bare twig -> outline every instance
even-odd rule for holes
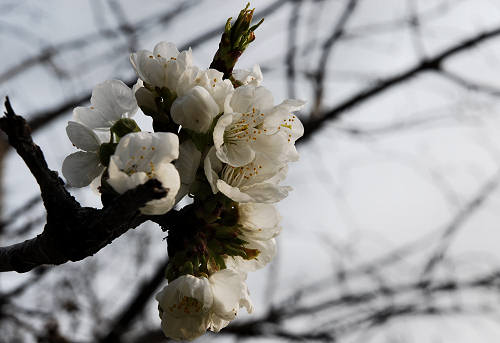
[[[433,251],[425,264],[422,275],[422,280],[427,280],[430,276],[432,272],[444,258],[453,239],[459,231],[459,230],[465,223],[484,203],[498,188],[500,181],[500,171],[492,177],[480,188],[476,194],[458,213],[446,227],[436,247]]]
[[[136,318],[142,314],[152,295],[158,288],[161,283],[165,280],[165,270],[169,259],[165,259],[158,264],[153,274],[149,279],[144,281],[138,288],[136,293],[118,316],[116,321],[108,332],[100,341],[102,343],[113,343],[120,342],[120,337],[122,337],[130,325]]]
[[[359,0],[349,0],[339,18],[330,35],[324,43],[322,47],[322,51],[318,65],[318,66],[313,76],[314,84],[314,101],[312,114],[313,118],[320,114],[321,106],[321,102],[323,98],[324,88],[324,82],[328,60],[335,43],[343,36],[345,27],[352,16]]]
[[[319,118],[311,117],[304,122],[305,133],[303,139],[299,141],[303,143],[308,139],[328,121],[337,119],[347,111],[376,96],[395,86],[407,81],[412,78],[424,72],[440,70],[443,63],[450,58],[459,54],[477,45],[499,36],[500,34],[500,26],[499,27],[477,34],[447,48],[433,56],[419,62],[412,67],[404,71],[380,80],[374,85],[360,91],[324,113]]]

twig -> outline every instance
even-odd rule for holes
[[[327,111],[317,118],[311,117],[304,122],[305,133],[303,138],[297,142],[303,143],[313,136],[315,132],[322,128],[327,121],[339,119],[344,113],[371,98],[424,72],[440,70],[441,66],[446,60],[463,52],[477,45],[500,35],[500,26],[499,27],[477,34],[449,47],[441,52],[433,56],[419,62],[415,65],[407,70],[386,78],[379,80],[376,84],[361,91]]]

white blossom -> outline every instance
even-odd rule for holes
[[[219,107],[219,113],[223,113],[226,99],[229,95],[233,92],[234,88],[230,80],[226,79],[223,79],[223,73],[217,70],[213,69],[209,69],[205,70],[199,71],[193,81],[194,85],[197,85],[205,88],[212,97]]]
[[[120,141],[113,156],[111,156],[108,170],[110,178],[106,181],[120,194],[141,184],[152,178],[157,179],[168,192],[164,198],[150,201],[141,209],[141,213],[157,215],[165,213],[171,209],[175,203],[175,198],[180,186],[180,180],[179,175],[174,165],[170,162],[178,157],[179,151],[179,144],[177,135],[170,133],[157,133],[140,132],[136,133],[131,133],[123,137]]]
[[[136,100],[132,90],[120,80],[109,80],[95,86],[90,100],[92,106],[86,107],[76,107],[73,112],[73,120],[83,124],[92,129],[101,130],[107,130],[117,121],[122,118],[130,118],[135,114],[138,108]]]
[[[276,242],[274,238],[280,233],[281,229],[280,222],[281,218],[274,205],[268,204],[250,203],[238,204],[238,224],[241,232],[240,238],[247,242],[244,247],[250,249],[258,249],[258,256],[249,260],[243,258],[239,256],[233,256],[226,258],[226,264],[229,268],[244,272],[254,271],[263,267],[273,259],[276,253]]]
[[[269,159],[273,160],[279,163],[284,163],[298,160],[298,154],[295,148],[295,141],[302,136],[304,130],[300,121],[293,113],[303,107],[304,102],[297,100],[286,100],[277,106],[273,106],[273,98],[271,92],[264,87],[246,86],[240,86],[233,93],[230,100],[226,102],[224,114],[220,117],[214,129],[213,138],[218,158],[223,162],[238,167],[248,164],[254,159],[257,152],[267,155]]]
[[[191,340],[200,336],[205,333],[210,324],[210,313],[213,303],[213,293],[208,279],[204,277],[199,278],[192,275],[184,275],[171,282],[156,295],[156,299],[159,303],[158,307],[161,321],[161,326],[163,331],[166,336],[177,340]]]
[[[286,197],[291,189],[289,186],[280,186],[277,184],[285,178],[287,170],[286,164],[277,164],[262,154],[257,154],[253,161],[241,167],[234,167],[228,164],[223,164],[216,156],[215,148],[213,146],[208,153],[204,161],[204,168],[205,174],[214,194],[220,191],[234,201],[244,203],[248,202],[269,203],[277,202]]]
[[[224,105],[227,98],[233,91],[232,83],[228,80],[223,80],[223,73],[213,69],[203,70],[205,71],[191,69],[191,74],[185,73],[185,79],[182,84],[177,90],[178,97],[173,103],[171,109],[171,115],[174,122],[181,125],[185,128],[198,132],[206,132],[211,126],[212,122],[216,116],[224,111]]]
[[[165,87],[176,93],[177,86],[182,83],[182,76],[184,72],[192,66],[192,54],[191,49],[185,51],[179,52],[174,43],[160,42],[154,48],[153,52],[146,50],[142,50],[131,54],[130,60],[140,79],[153,86],[161,88]]]
[[[172,105],[171,110],[171,115],[174,122],[180,125],[184,128],[200,133],[208,131],[214,118],[219,114],[219,107],[207,90],[200,86],[195,86],[184,96],[176,99]]]
[[[62,171],[69,185],[76,187],[83,187],[88,185],[101,174],[104,168],[100,161],[98,153],[101,142],[98,136],[89,127],[77,122],[69,121],[66,130],[68,137],[74,146],[82,150],[71,154],[64,159],[62,167]]]
[[[197,187],[203,173],[214,194],[220,192],[235,202],[230,204],[238,211],[237,221],[214,221],[210,211],[198,211],[199,201],[195,200],[186,213],[195,213],[198,220],[206,222],[213,226],[235,224],[227,229],[239,237],[220,247],[227,247],[228,251],[212,249],[211,241],[206,242],[208,255],[221,254],[209,262],[204,258],[182,261],[182,251],[197,251],[198,238],[190,240],[189,236],[196,228],[202,237],[206,224],[185,231],[182,246],[173,248],[179,255],[169,257],[175,262],[167,277],[189,270],[197,275],[183,275],[170,282],[156,295],[163,333],[168,337],[178,340],[193,340],[209,330],[217,332],[228,325],[244,306],[249,314],[253,309],[245,279],[248,272],[262,268],[272,260],[276,253],[276,237],[281,230],[279,214],[273,204],[286,197],[291,188],[280,184],[287,174],[287,163],[299,159],[294,142],[305,133],[302,124],[294,113],[304,106],[304,101],[289,99],[276,106],[270,91],[260,85],[264,77],[258,65],[249,70],[234,70],[232,81],[241,86],[235,89],[230,79],[223,79],[223,73],[214,69],[202,70],[193,64],[191,49],[180,52],[173,43],[159,42],[152,51],[144,50],[131,54],[130,60],[138,76],[137,82],[132,89],[119,80],[106,81],[93,88],[90,107],[76,107],[66,129],[69,139],[80,151],[67,156],[62,167],[63,174],[72,186],[80,187],[100,182],[100,175],[116,192],[121,194],[152,179],[157,179],[168,192],[163,198],[149,201],[139,210],[145,215],[160,215],[167,212],[191,190],[209,205],[222,206],[217,197],[209,198],[205,191],[206,183]],[[131,121],[119,121],[125,128],[115,125],[113,137],[110,128],[120,119],[133,117],[139,106],[149,116],[169,115],[164,121],[171,120],[181,126],[182,145],[175,133],[128,132]],[[231,255],[231,245],[241,243],[236,248],[246,250],[248,259]],[[212,212],[224,216],[226,212],[221,207]],[[105,171],[108,156],[117,145]],[[192,261],[193,268],[178,267],[189,265]],[[203,172],[199,168],[203,157]],[[187,220],[185,225],[192,225],[193,221]]]
[[[183,275],[171,282],[156,295],[156,299],[159,303],[159,310],[163,331],[166,336],[178,340],[191,340],[202,335],[208,329],[217,332],[228,324],[231,320],[235,319],[240,308],[245,307],[250,314],[254,310],[249,297],[248,290],[242,274],[229,269],[225,269],[212,274],[209,278],[190,275]]]

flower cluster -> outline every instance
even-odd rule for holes
[[[77,107],[66,129],[72,144],[80,150],[68,156],[63,163],[62,171],[69,185],[81,188],[92,183],[108,200],[154,178],[168,191],[164,198],[150,201],[139,210],[145,215],[163,216],[187,195],[193,202],[178,210],[166,227],[169,259],[166,275],[169,283],[157,296],[164,335],[176,339],[195,339],[208,329],[217,332],[235,318],[240,308],[245,307],[249,314],[253,309],[245,281],[248,272],[261,268],[271,261],[276,252],[275,238],[280,232],[280,217],[273,204],[287,196],[291,188],[280,184],[286,175],[288,163],[299,159],[294,143],[303,133],[303,126],[295,114],[305,104],[298,100],[286,100],[275,106],[271,91],[261,86],[262,74],[258,65],[251,70],[233,70],[230,79],[216,69],[201,69],[193,64],[191,50],[179,52],[173,43],[160,42],[152,51],[142,50],[131,55],[130,60],[139,78],[132,89],[119,80],[107,81],[94,87],[89,107]],[[145,115],[152,117],[154,132],[142,131],[132,118],[139,107]],[[249,42],[254,29],[239,23],[238,29],[244,31]]]

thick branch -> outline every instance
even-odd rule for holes
[[[153,179],[119,196],[100,210],[92,208],[82,208],[64,187],[64,182],[58,177],[57,173],[49,169],[40,148],[32,141],[30,128],[22,117],[15,115],[8,98],[5,103],[6,109],[6,116],[0,119],[0,128],[6,132],[12,145],[23,159],[40,186],[41,194],[47,213],[47,222],[42,233],[36,237],[14,245],[0,248],[0,271],[12,271],[25,272],[44,264],[60,264],[70,261],[77,261],[94,254],[120,235],[146,221],[149,217],[140,215],[139,209],[151,200],[163,198],[167,193],[159,181]]]
[[[116,201],[101,210],[90,208],[79,208],[74,211],[57,211],[57,213],[48,213],[47,223],[42,233],[36,237],[17,244],[0,248],[0,271],[9,271],[26,272],[38,266],[46,264],[61,264],[71,261],[77,261],[93,255],[107,245],[130,229],[134,228],[147,220],[147,216],[141,216],[138,209],[150,200],[162,198],[166,195],[166,190],[162,188],[159,181],[153,179],[119,196]]]
[[[57,173],[49,169],[46,162],[42,150],[32,141],[31,134],[31,130],[23,118],[15,114],[7,97],[5,103],[6,112],[4,117],[0,119],[0,128],[7,134],[9,142],[16,150],[19,155],[24,161],[34,176],[40,187],[42,198],[47,209],[53,206],[57,208],[65,207],[69,210],[75,210],[78,204],[65,189],[63,181],[58,177]]]

